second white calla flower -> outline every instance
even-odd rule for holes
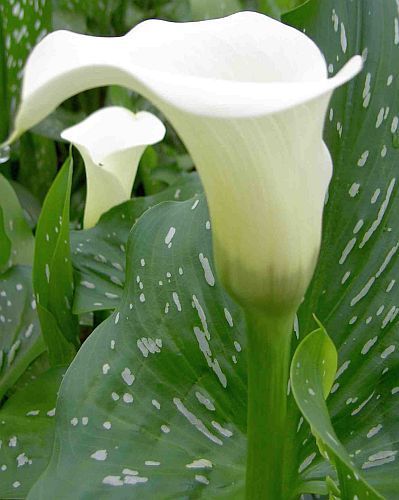
[[[124,108],[115,106],[104,108],[94,113],[80,123],[63,131],[61,137],[70,142],[78,149],[84,160],[87,180],[87,192],[84,219],[84,227],[88,228],[96,224],[101,215],[114,206],[130,199],[133,185],[140,159],[146,147],[162,140],[165,134],[165,128],[163,124],[155,115],[143,111],[135,114]]]
[[[296,309],[310,281],[319,251],[324,201],[332,170],[331,160],[322,138],[324,119],[332,91],[356,75],[362,67],[361,57],[354,57],[334,78],[328,79],[325,60],[316,45],[303,33],[260,14],[244,12],[226,18],[194,23],[174,23],[152,20],[141,23],[125,36],[118,38],[97,38],[63,31],[50,34],[33,51],[25,68],[21,107],[16,120],[15,137],[42,119],[65,99],[88,88],[111,84],[126,86],[142,94],[160,108],[176,129],[194,159],[205,188],[212,221],[216,266],[223,283],[241,304],[278,313]]]

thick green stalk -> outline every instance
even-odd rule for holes
[[[272,317],[258,312],[247,314],[248,336],[248,415],[247,423],[248,429],[248,443],[246,481],[246,500],[284,500],[283,493],[284,449],[287,436],[287,390],[289,375],[290,350],[293,319],[292,314],[285,317]]]

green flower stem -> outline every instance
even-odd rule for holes
[[[289,375],[290,349],[292,332],[293,316],[289,314],[285,317],[271,317],[258,312],[247,314],[248,332],[248,415],[247,423],[248,429],[248,445],[246,479],[246,500],[285,500],[283,489],[284,449],[287,436],[287,390]]]

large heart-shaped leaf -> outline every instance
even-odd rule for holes
[[[96,329],[84,344],[70,367],[62,385],[57,410],[57,427],[54,453],[49,467],[31,493],[30,498],[72,498],[88,496],[99,498],[158,498],[161,491],[164,498],[242,498],[245,469],[245,436],[246,402],[245,359],[241,353],[244,342],[241,311],[226,295],[215,280],[212,261],[210,226],[205,199],[201,196],[185,202],[160,204],[148,211],[134,226],[128,245],[126,284],[122,300],[116,312]]]
[[[311,288],[301,310],[299,324],[300,336],[312,330],[312,313],[316,313],[332,337],[339,351],[339,366],[329,403],[332,422],[339,438],[351,453],[351,457],[373,485],[389,498],[396,498],[399,490],[398,454],[399,357],[397,346],[398,331],[399,293],[397,285],[398,251],[399,247],[397,226],[399,209],[397,172],[399,157],[397,145],[399,79],[395,70],[399,63],[398,5],[395,0],[376,2],[372,0],[324,0],[312,1],[286,17],[286,21],[302,29],[313,38],[326,56],[330,73],[335,73],[353,54],[362,53],[365,61],[364,71],[357,79],[335,94],[328,115],[325,136],[333,157],[335,171],[326,208],[322,250],[318,268]],[[316,457],[307,470],[310,477],[322,477],[326,472]],[[305,447],[304,456],[313,457],[314,445]],[[307,430],[303,428],[299,440],[304,439]]]
[[[55,405],[58,388],[65,369],[57,368],[45,373],[12,396],[5,404],[0,411],[0,461],[0,498],[5,499],[25,498],[34,483],[47,464],[47,459],[52,447],[54,428]]]
[[[191,198],[194,194],[202,192],[202,187],[197,174],[183,175],[180,181],[169,188],[157,194],[151,196],[135,198],[115,207],[102,216],[98,224],[91,229],[71,232],[71,241],[73,265],[75,270],[75,276],[76,288],[73,307],[74,313],[79,314],[90,311],[109,309],[114,309],[119,303],[125,280],[126,254],[126,243],[131,228],[135,221],[149,208],[163,201],[172,200],[182,201]]]

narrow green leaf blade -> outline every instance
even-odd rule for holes
[[[64,364],[71,360],[79,341],[76,317],[72,313],[73,291],[73,279],[70,253],[69,230],[69,209],[73,169],[71,156],[69,157],[57,176],[44,202],[37,228],[33,279],[43,336],[48,348],[51,365]]]
[[[338,439],[332,426],[325,399],[332,385],[337,367],[337,354],[334,344],[322,327],[307,336],[298,347],[293,358],[291,366],[291,386],[296,401],[303,415],[310,425],[313,433],[324,455],[335,464],[338,474],[342,499],[350,499],[354,498],[376,500],[382,498],[364,479],[349,456],[347,452]]]

